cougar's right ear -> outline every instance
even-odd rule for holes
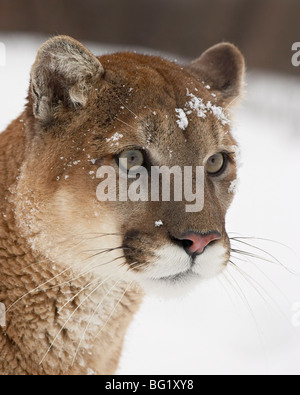
[[[104,72],[103,68],[99,60],[84,46],[72,38],[65,36],[58,36],[49,40],[39,49],[36,60],[31,71],[31,83],[30,92],[33,102],[33,112],[35,117],[42,122],[48,122],[54,117],[57,110],[61,105],[67,108],[73,108],[86,105],[89,92],[94,83]]]
[[[187,67],[195,73],[211,87],[211,89],[216,95],[220,103],[224,105],[229,106],[237,100],[243,93],[245,73],[245,61],[243,56],[237,47],[229,43],[222,43],[214,46],[205,52]]]

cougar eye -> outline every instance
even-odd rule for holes
[[[221,153],[217,153],[209,158],[206,164],[206,169],[208,174],[214,176],[219,175],[225,170],[226,164],[226,159],[225,154]]]
[[[121,153],[118,157],[119,161],[119,166],[125,170],[127,171],[132,170],[132,171],[137,170],[144,165],[145,160],[143,152],[139,150],[136,150],[132,149],[134,150],[126,150]]]

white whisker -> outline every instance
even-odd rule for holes
[[[103,281],[95,287],[82,301],[69,316],[67,320],[66,320],[64,324],[59,331],[50,345],[48,349],[40,362],[40,366],[41,365],[50,351],[53,347],[55,343],[59,336],[62,332],[68,323],[74,315],[79,309],[87,299],[88,299],[103,285],[105,281]]]
[[[73,356],[72,367],[74,364],[81,345],[83,341],[89,327],[95,315],[97,314],[98,310],[106,299],[115,288],[122,280],[120,280],[116,282],[108,291],[98,304],[91,315],[89,320],[86,326],[82,336],[76,349],[74,357]]]
[[[133,281],[126,287],[126,288],[119,299],[110,315],[103,326],[101,327],[100,331],[96,334],[95,338],[97,338],[103,331],[108,323],[110,319],[113,315],[115,312],[117,308],[121,302],[126,293],[132,285]]]

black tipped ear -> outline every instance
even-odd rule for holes
[[[229,105],[243,93],[245,70],[245,62],[243,56],[237,47],[229,43],[221,43],[209,49],[203,53],[201,57],[191,63],[188,68],[198,75],[210,86],[212,91],[216,94],[220,102],[224,105]]]
[[[31,71],[31,95],[33,102],[33,112],[36,118],[44,122],[51,120],[59,106],[71,107],[82,106],[86,104],[87,98],[94,81],[102,75],[104,71],[100,62],[90,51],[77,41],[67,36],[58,36],[49,40],[42,46],[38,52],[36,60]]]

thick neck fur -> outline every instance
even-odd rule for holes
[[[6,131],[0,136],[0,301],[6,308],[6,327],[0,327],[0,374],[110,374],[114,373],[117,367],[126,330],[140,303],[140,297],[130,284],[112,278],[105,280],[86,275],[82,276],[39,255],[31,249],[15,224],[14,209],[10,199],[10,188],[17,182],[18,174],[24,158],[26,144],[23,118],[20,117],[10,125]]]

